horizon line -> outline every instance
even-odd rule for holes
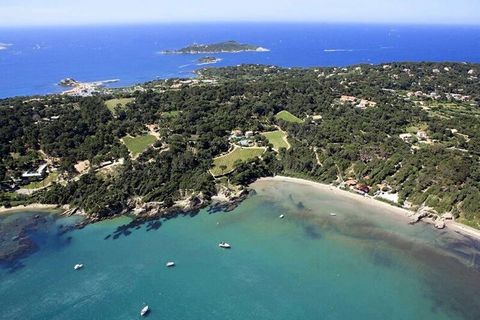
[[[277,24],[308,25],[365,25],[388,26],[405,26],[460,27],[480,27],[480,23],[467,22],[463,23],[447,22],[404,22],[394,21],[390,22],[376,21],[310,21],[284,20],[245,20],[225,21],[221,20],[215,21],[200,20],[196,21],[187,21],[178,20],[174,21],[137,21],[115,22],[70,23],[56,23],[34,24],[0,24],[0,28],[38,28],[61,27],[97,27],[120,26],[142,26],[165,25],[183,25],[212,24]]]

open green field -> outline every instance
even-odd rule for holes
[[[300,124],[304,122],[303,120],[297,117],[289,112],[285,110],[283,110],[275,115],[275,119],[279,120],[283,120],[289,122],[295,123],[299,123]]]
[[[261,134],[266,137],[271,144],[273,144],[273,149],[278,150],[281,148],[289,148],[289,145],[285,142],[286,137],[286,133],[282,132],[284,131],[276,130],[278,131],[265,132]]]
[[[425,123],[418,123],[418,124],[407,127],[406,130],[407,133],[415,134],[419,131],[427,131],[428,129],[428,125]]]
[[[179,115],[180,115],[181,111],[177,110],[172,110],[174,111],[170,111],[162,112],[162,115],[168,117],[175,117]]]
[[[120,105],[121,108],[123,108],[129,103],[135,100],[133,99],[135,98],[119,98],[117,99],[111,99],[106,101],[105,104],[108,109],[113,113],[115,113],[115,108],[118,106],[116,105]]]
[[[233,151],[223,156],[214,159],[214,165],[211,170],[211,171],[214,176],[218,176],[232,171],[234,168],[234,163],[238,160],[247,161],[245,160],[253,159],[263,154],[265,150],[264,148],[238,148]],[[227,167],[223,170],[219,167],[223,165]]]
[[[467,104],[458,103],[452,102],[445,102],[433,101],[435,102],[430,102],[426,104],[423,108],[425,110],[432,116],[446,119],[450,119],[459,116],[459,115],[464,116],[471,116],[480,117],[480,110],[475,106],[471,106]]]
[[[126,136],[122,139],[129,151],[135,156],[143,152],[144,151],[158,139],[155,136],[146,134],[148,135],[137,136],[137,137]]]
[[[56,172],[52,172],[44,179],[40,181],[37,181],[31,182],[28,184],[24,186],[22,186],[22,188],[27,189],[37,189],[48,186],[49,185],[53,182],[57,180],[58,176],[58,173]]]

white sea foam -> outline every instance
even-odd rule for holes
[[[12,47],[12,44],[6,43],[1,43],[0,41],[0,50],[5,50],[9,48],[11,45]]]
[[[356,51],[358,50],[352,49],[324,49],[324,52],[351,52]]]

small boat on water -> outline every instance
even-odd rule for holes
[[[284,214],[282,214],[278,217],[281,219],[283,219],[285,217]]]
[[[150,310],[148,305],[146,305],[141,309],[140,314],[142,317],[146,316],[149,312]]]
[[[83,264],[75,264],[74,266],[74,270],[78,270],[82,268],[83,268]]]
[[[166,263],[166,267],[171,267],[175,266],[175,262],[171,261],[170,261]]]
[[[230,244],[229,244],[225,242],[220,242],[219,245],[220,248],[229,249],[231,248]]]
[[[330,213],[330,216],[336,216],[338,214],[334,213]]]

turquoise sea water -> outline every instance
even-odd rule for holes
[[[136,319],[144,302],[152,308],[151,319],[440,319],[480,319],[480,303],[478,296],[480,281],[480,269],[476,259],[479,246],[477,242],[452,232],[434,230],[428,225],[409,226],[401,219],[384,209],[373,208],[357,201],[297,184],[261,181],[255,184],[257,194],[252,196],[231,213],[209,213],[204,209],[195,217],[181,216],[158,224],[153,222],[127,228],[130,219],[125,217],[88,226],[59,236],[57,226],[71,223],[73,218],[50,221],[48,228],[35,236],[40,248],[36,252],[22,259],[23,267],[14,270],[7,268],[0,269],[0,319]],[[231,251],[218,248],[219,241],[228,241],[232,246]],[[74,271],[72,266],[77,263],[85,264],[84,270]],[[176,261],[175,268],[165,268],[166,261]],[[338,213],[336,217],[329,216],[330,212]],[[286,214],[284,219],[277,218],[281,214]]]

